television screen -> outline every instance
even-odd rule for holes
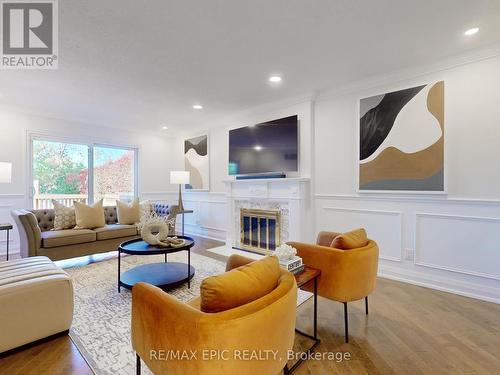
[[[288,117],[245,127],[232,130],[229,133],[229,174],[234,175],[257,174],[287,172],[294,172],[298,171],[298,117],[296,115]]]

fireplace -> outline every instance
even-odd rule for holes
[[[241,208],[240,211],[240,245],[243,249],[260,253],[267,254],[280,245],[280,240],[281,216],[280,211],[276,210],[253,209]]]

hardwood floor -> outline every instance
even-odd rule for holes
[[[315,353],[350,353],[350,359],[337,362],[333,360],[307,360],[293,373],[298,375],[315,374],[437,374],[500,374],[500,305],[480,301],[385,279],[379,279],[376,290],[369,300],[371,313],[366,317],[363,301],[349,303],[350,343],[345,345],[343,335],[343,304],[319,298],[318,333],[322,341]],[[11,355],[0,360],[0,374],[18,375],[73,375],[91,374],[92,372],[68,336],[64,336]],[[310,332],[312,328],[313,299],[298,308],[297,328]],[[205,251],[207,247],[219,246],[217,242],[199,238],[195,251],[205,255],[214,255]],[[310,342],[301,338],[296,347],[304,347]]]
[[[333,361],[309,361],[304,363],[296,373],[301,374],[412,374],[500,374],[500,305],[480,301],[385,279],[378,279],[376,291],[369,299],[370,305],[370,314],[365,316],[363,301],[349,303],[349,316],[350,342],[346,345],[343,340],[343,305],[326,299],[319,299],[319,335],[322,340],[317,352],[342,351],[351,353],[351,360],[337,363]],[[303,306],[298,312],[297,327],[304,329],[311,329],[312,304],[308,302],[307,306]]]
[[[81,355],[76,347],[68,336],[63,336],[10,355],[0,360],[0,374],[5,375],[88,375],[94,374]]]

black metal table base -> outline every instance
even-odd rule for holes
[[[285,375],[291,374],[294,371],[300,366],[315,349],[320,343],[322,341],[318,338],[317,331],[317,276],[314,280],[314,296],[313,294],[314,302],[314,314],[313,331],[313,335],[308,334],[295,328],[295,332],[309,339],[313,340],[313,344],[305,352],[300,353],[306,355],[304,356],[301,355],[297,361],[288,369],[288,365],[285,365],[284,372]]]
[[[162,263],[151,263],[137,266],[122,274],[119,281],[119,287],[123,287],[130,290],[137,282],[145,282],[165,290],[173,288],[185,283],[190,284],[190,280],[194,277],[195,271],[194,267],[191,265],[186,273],[186,269],[188,265],[184,263],[172,262]]]
[[[121,287],[131,290],[135,283],[142,281],[147,282],[162,289],[168,289],[187,282],[188,289],[190,289],[191,281],[195,274],[195,270],[191,263],[190,249],[187,250],[188,254],[188,263],[168,262],[167,253],[165,253],[165,263],[154,263],[137,266],[129,270],[122,275],[121,272],[121,259],[122,253],[120,249],[118,251],[118,293],[121,293]]]
[[[9,253],[10,235],[10,230],[14,228],[13,227],[12,224],[8,223],[0,224],[0,231],[6,231],[6,259],[8,262],[9,258]]]

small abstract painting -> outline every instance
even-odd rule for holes
[[[359,191],[427,192],[445,192],[444,163],[444,81],[402,90],[371,97],[360,100],[359,159]]]
[[[209,190],[210,184],[209,152],[208,143],[208,135],[204,135],[184,140],[184,154],[185,170],[190,172],[190,184],[186,185],[186,189],[199,190]]]

